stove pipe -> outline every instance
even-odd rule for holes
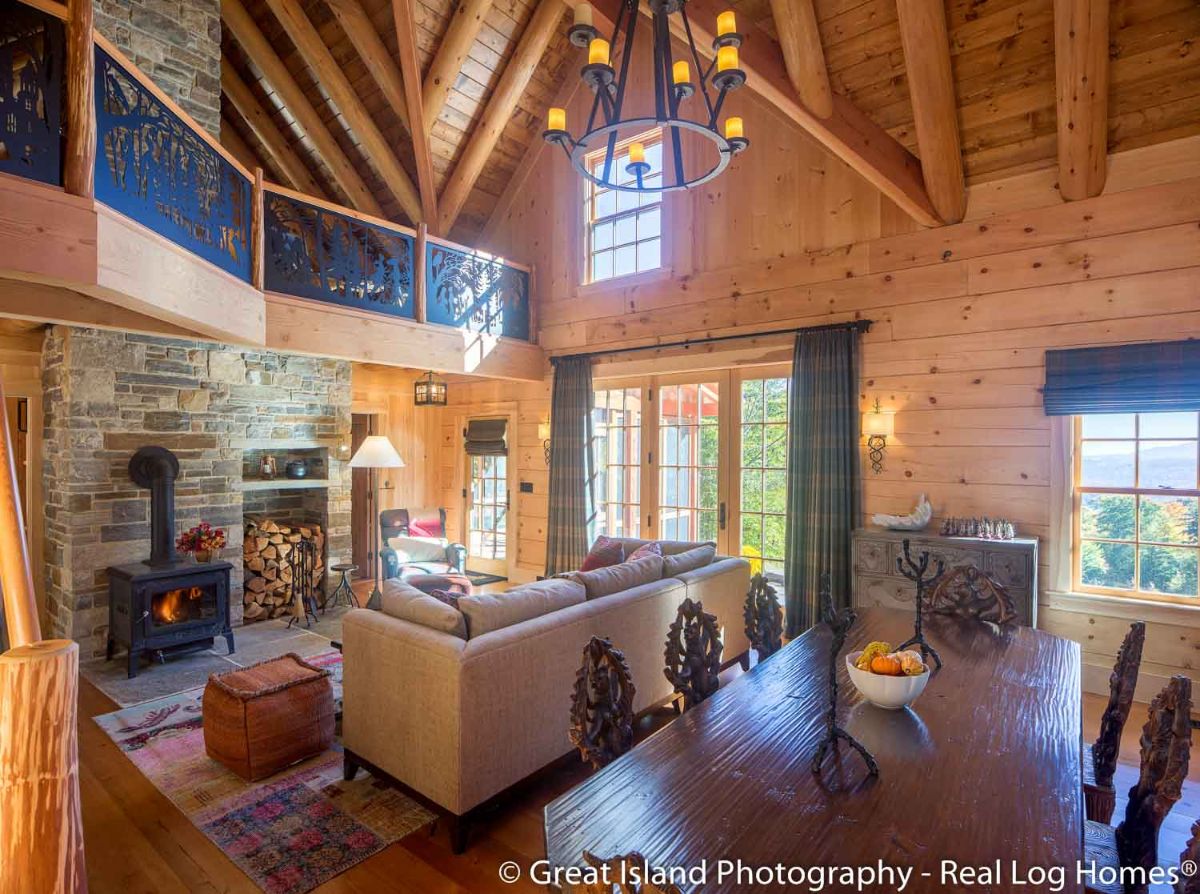
[[[129,473],[132,480],[141,487],[149,488],[151,492],[151,556],[145,563],[153,567],[172,565],[176,562],[174,493],[176,479],[179,473],[179,463],[177,457],[168,449],[156,446],[149,446],[138,449],[130,460]]]

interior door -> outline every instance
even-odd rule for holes
[[[512,440],[515,434],[514,421],[508,420],[506,452],[502,455],[466,455],[465,484],[465,544],[468,550],[467,568],[472,571],[498,575],[503,578],[510,577],[510,568],[516,558],[516,535],[515,514],[511,511],[514,469]]]
[[[738,468],[732,478],[729,520],[730,550],[750,561],[752,573],[763,573],[782,590],[786,544],[786,524],[789,367],[782,366],[743,371],[736,375],[734,385],[738,404],[733,410],[736,420],[733,430],[735,443],[731,456]]]
[[[657,444],[656,509],[650,519],[657,538],[671,540],[713,540],[721,553],[728,550],[728,503],[730,464],[727,459],[729,439],[729,375],[722,372],[710,372],[691,378],[662,377],[656,381],[654,392],[657,410]]]

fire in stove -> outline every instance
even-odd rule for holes
[[[154,620],[160,623],[176,623],[186,620],[193,615],[188,603],[204,598],[204,590],[200,587],[185,587],[171,590],[153,597],[151,610]]]

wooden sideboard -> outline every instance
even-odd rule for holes
[[[928,531],[906,532],[870,527],[853,531],[853,573],[852,596],[854,606],[862,608],[877,606],[912,609],[915,595],[915,585],[899,573],[896,560],[903,555],[902,540],[909,539],[914,560],[923,550],[930,552],[931,569],[938,558],[944,560],[947,572],[957,565],[972,565],[982,570],[1007,589],[1014,601],[1022,625],[1036,628],[1038,554],[1038,540],[1034,538],[1017,538],[1005,541],[958,537],[944,537]]]

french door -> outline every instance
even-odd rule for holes
[[[483,455],[466,452],[463,493],[465,506],[464,542],[467,548],[467,569],[509,578],[517,546],[515,518],[511,508],[514,469],[512,436],[514,432],[513,420],[508,420],[508,441],[504,448],[506,452]]]

